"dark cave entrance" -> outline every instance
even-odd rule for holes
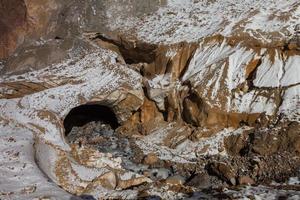
[[[74,108],[69,112],[64,121],[65,134],[66,136],[69,134],[73,127],[81,127],[85,125],[90,122],[101,122],[110,125],[112,129],[116,129],[119,125],[117,118],[115,114],[109,107],[101,105],[93,104],[90,105],[88,104],[84,105],[82,105]]]
[[[116,130],[119,126],[119,124],[116,116],[112,109],[106,106],[95,104],[86,104],[73,108],[66,117],[64,121],[65,135],[66,142],[72,145],[76,148],[80,148],[83,146],[96,150],[102,153],[108,153],[114,157],[122,157],[123,161],[123,167],[132,166],[132,161],[134,154],[132,149],[130,145],[130,140],[125,136],[121,134]]]

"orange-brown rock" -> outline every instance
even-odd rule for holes
[[[172,176],[166,179],[166,183],[172,185],[183,185],[185,182],[185,178],[181,176],[177,175],[173,176]]]
[[[116,188],[117,184],[117,178],[114,172],[108,172],[103,175],[95,179],[92,184],[95,185],[100,185],[105,188],[112,190]]]
[[[284,149],[290,148],[290,151],[294,152],[294,151],[300,154],[300,124],[296,122],[289,124],[287,131],[287,138],[288,144],[281,148]],[[281,139],[283,140],[281,144],[283,144],[285,140]],[[283,135],[285,135],[284,133]]]
[[[130,172],[120,172],[120,174],[118,174],[118,181],[117,188],[124,190],[129,188],[143,184],[143,183],[152,182],[151,179],[148,178],[143,176],[135,176],[137,175]]]
[[[202,126],[204,125],[204,121],[207,119],[208,115],[205,110],[205,106],[199,97],[198,98],[195,94],[191,94],[189,97],[185,98],[184,102],[183,103],[183,116],[186,122],[196,126]]]
[[[244,185],[254,185],[255,183],[255,181],[251,178],[248,176],[241,176],[240,178],[239,176],[238,182],[239,180],[239,184]]]
[[[190,136],[192,132],[192,130],[191,128],[187,126],[183,126],[182,124],[178,123],[177,122],[177,126],[176,126],[169,131],[167,135],[163,141],[163,144],[168,147],[173,148],[175,148],[183,142],[187,140]]]
[[[142,94],[131,94],[129,93],[126,98],[121,101],[115,106],[113,107],[113,111],[115,112],[117,117],[120,122],[124,122],[128,120],[131,116],[132,114],[131,112],[127,112],[128,110],[129,109],[136,110],[140,107],[143,102],[143,96],[139,96]]]
[[[164,121],[162,113],[160,112],[159,111],[155,103],[145,98],[144,104],[140,107],[140,121],[142,125],[143,130],[143,134],[146,134],[157,126]]]
[[[263,134],[255,135],[255,138],[253,144],[253,151],[261,155],[270,155],[278,151],[278,150],[280,146],[280,141],[277,136],[271,133],[265,133]]]
[[[239,155],[242,149],[246,147],[248,138],[248,134],[246,132],[238,135],[232,135],[224,139],[224,144],[227,152],[231,155]]]
[[[208,138],[212,136],[222,130],[222,127],[212,126],[214,127],[208,127],[210,128],[204,127],[206,128],[200,127],[195,128],[189,138],[190,139],[193,141],[199,141],[199,140],[204,138]]]
[[[27,10],[25,2],[22,0],[2,0],[0,4],[0,59],[1,59],[5,58],[12,54],[19,44],[23,42],[26,29],[27,25]]]
[[[143,161],[144,164],[147,165],[152,165],[158,162],[159,161],[158,156],[154,153],[148,153],[150,154],[146,155]]]
[[[236,185],[236,178],[235,180],[236,174],[233,168],[229,165],[225,163],[221,162],[215,162],[210,165],[210,170],[220,178],[232,184],[232,185]]]
[[[147,78],[152,78],[156,75],[170,73],[173,81],[180,78],[182,74],[186,68],[193,54],[197,47],[197,44],[193,43],[189,43],[183,42],[182,43],[171,45],[162,45],[158,47],[157,48],[155,52],[155,61],[144,68],[144,74],[145,74]]]

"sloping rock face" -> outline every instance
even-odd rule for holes
[[[285,1],[262,1],[247,0],[236,2],[229,0],[202,1],[182,0],[155,1],[151,0],[108,1],[46,0],[5,0],[0,3],[0,108],[1,166],[0,199],[32,199],[36,198],[65,199],[81,198],[110,199],[161,198],[165,199],[192,198],[233,198],[245,195],[249,198],[259,197],[265,198],[264,193],[272,194],[274,198],[284,197],[299,198],[299,181],[300,155],[300,67],[300,26],[300,4],[297,0]],[[237,188],[248,184],[257,186]]]
[[[36,174],[36,171],[44,172],[49,178],[68,191],[77,194],[84,189],[84,185],[87,185],[89,178],[84,177],[80,179],[81,174],[73,170],[72,164],[79,168],[84,166],[77,166],[69,156],[71,149],[64,139],[63,119],[71,109],[79,105],[86,104],[98,104],[108,106],[117,113],[120,123],[126,120],[129,113],[139,108],[143,101],[143,92],[141,86],[141,76],[137,73],[120,64],[116,63],[117,55],[105,50],[99,49],[81,58],[73,58],[55,66],[26,74],[15,76],[5,76],[2,78],[1,121],[2,138],[5,143],[1,148],[6,152],[3,162],[5,162],[1,176],[6,177],[7,183],[3,183],[1,187],[3,196],[12,194],[17,196],[27,195],[26,198],[34,198],[38,193],[22,193],[23,189],[30,186],[47,185],[47,178],[42,178]],[[12,165],[16,174],[32,177],[30,180],[22,182],[15,178],[14,173],[10,173]],[[84,168],[89,177],[91,172],[96,173],[91,176],[102,175],[105,171],[104,167],[98,170],[92,170]],[[61,191],[53,186],[52,190],[40,188],[42,194],[47,196],[48,192]],[[93,158],[93,152],[86,149],[86,154]],[[129,100],[131,106],[121,107]],[[12,154],[17,154],[15,160],[11,160]],[[27,156],[33,156],[32,160],[28,160]],[[15,165],[16,159],[20,164],[20,166]],[[112,166],[118,166],[118,161],[115,165],[112,160]]]

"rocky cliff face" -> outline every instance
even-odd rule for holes
[[[0,183],[0,199],[29,199],[37,198],[64,199],[89,198],[101,199],[118,198],[122,199],[149,198],[175,199],[182,198],[238,198],[265,198],[266,193],[270,194],[268,198],[288,197],[299,198],[300,136],[299,128],[300,112],[300,28],[298,24],[300,17],[300,4],[297,0],[287,1],[202,1],[188,0],[148,1],[132,0],[124,1],[24,0],[13,0],[0,2],[0,75],[0,128],[2,169],[0,173],[5,181]]]

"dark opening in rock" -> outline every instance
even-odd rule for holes
[[[138,43],[133,43],[123,38],[118,41],[107,37],[99,33],[100,34],[96,34],[96,36],[89,39],[95,40],[99,39],[105,42],[115,45],[119,50],[122,56],[127,64],[150,63],[154,62],[156,58],[156,53],[157,45],[145,43],[144,42],[136,41]]]
[[[65,134],[67,135],[71,131],[73,127],[80,127],[90,122],[97,121],[95,122],[100,121],[111,126],[111,128],[115,129],[119,126],[118,121],[115,114],[114,113],[109,107],[101,105],[97,105],[96,104],[92,105],[82,105],[78,107],[73,108],[66,117],[64,121]]]

